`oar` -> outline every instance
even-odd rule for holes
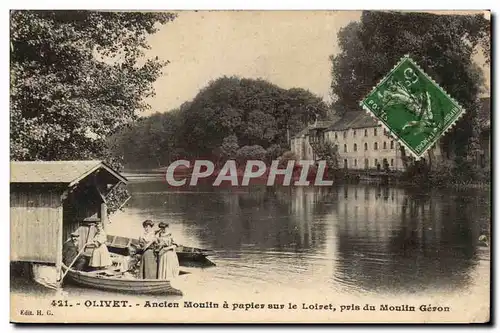
[[[90,245],[90,243],[86,243],[83,247],[75,257],[72,262],[71,262],[69,266],[67,266],[67,269],[62,276],[60,280],[60,284],[62,284],[64,278],[71,268],[76,261],[83,253],[88,245]]]
[[[74,264],[78,258],[82,255],[86,248],[90,243],[86,243],[83,247],[78,253],[70,264],[67,268],[66,273],[65,271],[61,278],[57,284],[50,282],[38,282],[49,288],[56,290],[57,293],[61,296],[63,296],[67,294],[67,293],[62,290],[62,283],[64,278],[70,269]]]

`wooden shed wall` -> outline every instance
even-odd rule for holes
[[[60,192],[53,190],[35,191],[26,189],[11,190],[10,202],[11,224],[11,261],[29,261],[56,264],[58,259],[58,237],[62,237],[59,229],[62,225],[63,211],[61,201]]]
[[[88,236],[92,237],[93,233],[89,235],[89,228],[87,227],[83,228],[83,222],[85,218],[94,217],[98,218],[101,202],[102,200],[94,187],[90,186],[84,186],[83,184],[79,188],[70,194],[64,202],[63,209],[64,213],[63,222],[63,241],[67,241],[70,237],[70,233],[76,231],[80,234],[79,241],[79,246],[80,248],[86,243]]]

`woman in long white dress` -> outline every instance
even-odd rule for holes
[[[104,231],[102,223],[99,223],[96,225],[97,231],[93,238],[92,242],[96,247],[93,252],[89,265],[91,267],[94,269],[104,269],[112,265],[112,261],[106,245],[107,239],[107,235]]]
[[[157,278],[163,280],[171,280],[175,278],[179,275],[179,263],[177,255],[175,250],[176,246],[171,235],[167,229],[169,225],[166,223],[162,222],[158,225],[160,229],[157,234],[158,240],[158,246],[159,250],[158,255],[158,269]]]

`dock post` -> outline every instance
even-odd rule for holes
[[[64,235],[63,226],[63,214],[64,214],[62,201],[61,204],[59,208],[58,207],[59,212],[58,221],[58,226],[56,230],[56,266],[57,282],[59,286],[62,284],[62,264],[63,238],[63,233]]]
[[[106,203],[104,202],[101,203],[100,212],[100,219],[104,230],[106,231],[108,222],[107,207]]]

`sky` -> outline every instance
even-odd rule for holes
[[[338,53],[337,36],[338,31],[350,22],[359,20],[361,11],[180,11],[174,21],[165,25],[155,34],[149,37],[151,48],[145,55],[171,61],[163,70],[163,74],[154,84],[156,96],[148,99],[152,109],[140,115],[145,116],[157,112],[167,112],[194,98],[200,89],[207,85],[209,81],[225,75],[235,75],[248,78],[263,78],[285,89],[296,87],[307,89],[327,101],[330,97],[331,70],[330,55]],[[483,62],[482,56],[478,55],[478,62]]]

